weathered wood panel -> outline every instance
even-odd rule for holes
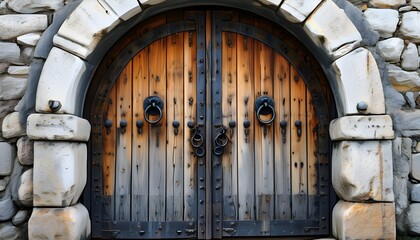
[[[316,117],[315,113],[315,109],[312,102],[312,97],[310,92],[307,88],[307,94],[306,92],[307,100],[307,135],[308,173],[308,219],[315,219],[319,217],[318,204],[319,204],[315,196],[318,195],[318,179],[317,156],[317,128],[319,121]]]

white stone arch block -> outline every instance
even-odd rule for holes
[[[296,23],[300,23],[306,20],[306,19],[319,4],[320,4],[321,0],[287,0],[283,1],[279,9],[279,13],[291,22]]]
[[[330,129],[329,129],[331,140],[335,141],[340,140],[375,140],[394,139],[394,134],[392,120],[389,115],[370,115],[366,116],[348,116],[335,119],[330,123]]]

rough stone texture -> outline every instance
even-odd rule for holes
[[[50,0],[46,1],[42,0],[8,0],[8,7],[15,11],[15,12],[22,13],[32,13],[43,12],[47,11],[56,10],[64,6],[64,1],[62,0]]]
[[[0,142],[0,176],[7,176],[11,174],[12,173],[13,163],[15,156],[15,148],[10,144],[6,142]]]
[[[328,55],[335,59],[344,55],[360,45],[362,38],[360,34],[352,23],[342,10],[333,2],[328,0],[321,3],[311,15],[309,16],[304,25],[304,30],[313,41],[327,51]]]
[[[369,8],[364,11],[364,15],[367,21],[369,22],[373,29],[379,33],[381,37],[386,38],[392,37],[394,32],[396,31],[397,26],[399,19],[399,14],[397,10],[389,9],[377,9]]]
[[[31,62],[33,58],[34,48],[32,47],[26,47],[21,51],[20,62],[21,64],[25,65],[29,65]]]
[[[10,113],[13,112],[14,107],[17,105],[18,101],[19,100],[12,100],[8,101],[0,101],[0,123],[2,119],[3,118]]]
[[[6,62],[0,62],[0,74],[3,73],[7,72],[7,70],[10,65],[10,63]]]
[[[393,203],[357,203],[347,202],[340,200],[335,206],[333,210],[333,235],[339,239],[344,239],[348,240],[357,239],[395,239],[395,219]]]
[[[16,214],[12,219],[12,224],[16,226],[20,225],[20,224],[24,223],[28,220],[30,216],[30,212],[27,210],[19,210]]]
[[[19,46],[15,43],[7,42],[0,42],[0,62],[7,62],[9,63],[14,62],[18,62],[20,57],[20,50]]]
[[[411,200],[414,202],[420,202],[420,184],[413,184],[412,188],[411,189]]]
[[[394,139],[394,132],[392,128],[392,120],[390,116],[386,115],[381,115],[377,116],[349,116],[336,119],[330,122],[330,136],[332,140],[348,140],[357,139],[361,140],[386,139]]]
[[[13,75],[3,74],[4,75],[0,75],[0,100],[16,100],[22,98],[26,89],[27,83],[27,78],[25,77],[17,76]]]
[[[403,13],[402,16],[402,22],[399,29],[399,35],[403,38],[409,40],[410,40],[415,43],[420,43],[420,23],[419,25],[420,19],[420,11],[410,11],[412,12]]]
[[[14,75],[25,75],[29,74],[29,72],[30,66],[9,66],[7,72],[9,73],[7,74]]]
[[[5,177],[1,179],[0,180],[0,193],[5,190],[7,185],[9,182],[10,177]]]
[[[34,147],[34,206],[62,207],[77,203],[78,200],[86,184],[87,174],[86,166],[87,162],[87,151],[86,144],[65,142],[35,142]]]
[[[140,12],[141,12],[141,10],[140,5],[139,5],[137,0],[105,0],[109,5],[115,13],[117,15],[122,19],[124,20],[128,20],[129,19]],[[270,0],[270,3],[275,5],[277,7],[279,4],[280,0]]]
[[[79,96],[77,96],[77,91],[80,79],[86,68],[85,62],[79,58],[62,50],[57,48],[53,48],[50,53],[42,71],[39,81],[36,99],[36,108],[37,112],[51,112],[49,105],[49,100],[59,101],[62,106],[56,113],[63,113],[76,114],[76,107],[75,105]]]
[[[412,157],[412,163],[410,176],[416,180],[416,181],[420,181],[420,153],[416,154],[413,154]]]
[[[372,6],[379,8],[397,8],[401,6],[406,4],[406,0],[372,0],[368,3],[372,4]]]
[[[91,231],[90,224],[89,214],[86,208],[80,204],[74,206],[63,208],[34,208],[33,212],[29,221],[29,237],[31,240],[58,239],[75,240],[84,239],[88,239]]]
[[[410,6],[411,5],[415,7],[419,10],[420,10],[420,0],[411,0],[410,2]]]
[[[393,185],[392,177],[392,162],[391,141],[343,141],[334,143],[332,159],[332,178],[333,186],[338,196],[342,199],[349,201],[355,201],[357,202],[370,200],[379,201],[393,201],[394,197],[392,189]]]
[[[363,48],[359,48],[338,59],[333,63],[332,67],[336,73],[337,79],[340,82],[337,82],[338,90],[341,97],[340,102],[336,103],[343,105],[344,113],[338,113],[344,115],[355,114],[385,114],[385,103],[380,76],[376,62],[371,53],[367,50]],[[365,102],[368,107],[366,111],[359,112],[357,106],[359,102]]]
[[[30,33],[17,37],[17,43],[21,45],[30,46],[36,46],[36,45],[39,40],[41,36],[41,33]]]
[[[401,57],[402,52],[404,48],[404,43],[403,39],[394,37],[395,38],[391,38],[381,41],[378,42],[377,47],[382,54],[385,60],[389,62],[399,62]]]
[[[42,31],[46,29],[48,22],[47,15],[35,14],[10,14],[8,15],[0,15],[0,32],[3,34],[0,34],[0,39],[3,40],[12,39],[27,33],[34,32]]]
[[[2,124],[2,133],[4,138],[11,138],[23,136],[26,134],[25,129],[23,129],[21,125],[19,123],[19,113],[17,112],[13,112],[5,117]]]
[[[14,215],[15,215],[17,211],[17,207],[14,204],[11,197],[7,197],[0,200],[0,210],[1,208],[0,215],[0,222],[11,220]]]
[[[298,23],[300,23],[304,21],[312,12],[319,4],[321,0],[308,1],[302,0],[287,0],[283,1],[279,9],[280,14],[282,15],[291,22]]]
[[[408,218],[408,223],[410,232],[416,234],[416,235],[420,235],[420,203],[415,203],[410,204],[407,220]]]
[[[19,160],[20,164],[25,165],[33,165],[33,160],[34,156],[33,151],[33,141],[31,140],[26,136],[24,136],[17,141],[17,156]]]
[[[83,141],[88,141],[90,134],[90,124],[87,120],[72,115],[56,114],[32,114],[28,117],[27,126],[27,132],[28,136],[32,139],[41,140],[60,140]]]
[[[30,207],[33,206],[33,171],[34,170],[30,169],[26,171],[21,175],[19,190],[18,188],[18,194],[19,200],[22,204],[22,205]]]
[[[19,240],[26,239],[28,238],[27,233],[27,226],[20,228],[22,227],[17,227],[13,225],[13,224],[9,222],[4,222],[6,223],[0,223],[0,239],[9,240]]]
[[[418,73],[414,71],[408,72],[410,71],[405,71],[395,65],[389,64],[388,67],[388,79],[392,85],[397,91],[401,92],[416,91],[420,91],[420,78],[419,73]]]
[[[414,71],[418,69],[419,67],[419,53],[415,44],[411,43],[409,43],[405,49],[402,55],[402,69],[409,71]]]

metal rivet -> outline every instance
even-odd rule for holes
[[[368,108],[368,104],[366,102],[362,101],[358,103],[357,104],[357,108],[358,112],[365,112]]]
[[[48,104],[51,111],[53,112],[57,112],[62,106],[60,101],[53,100],[49,100]]]

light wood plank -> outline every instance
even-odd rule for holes
[[[314,106],[312,102],[312,97],[310,92],[307,88],[307,134],[308,172],[308,217],[311,219],[315,219],[319,217],[319,213],[318,211],[319,207],[316,199],[316,195],[318,195],[318,177],[317,158],[316,154],[317,150],[317,132],[316,128],[319,123],[319,121],[316,116]]]

